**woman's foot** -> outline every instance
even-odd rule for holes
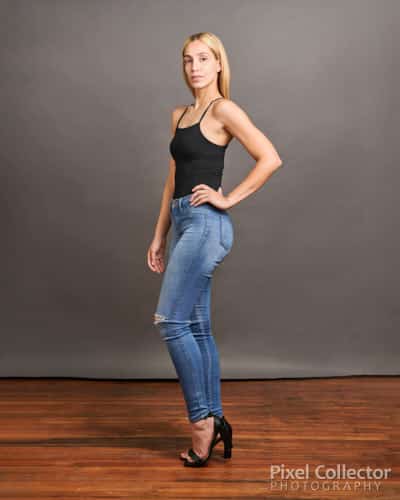
[[[200,458],[204,458],[208,455],[211,442],[213,438],[214,430],[214,417],[210,416],[193,423],[190,423],[192,430],[192,449]],[[181,459],[185,459],[190,462],[193,462],[192,458],[188,455],[188,450],[180,454]]]

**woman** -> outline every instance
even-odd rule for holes
[[[230,71],[225,50],[218,37],[208,31],[190,36],[183,45],[183,76],[194,98],[194,104],[177,107],[172,113],[172,140],[170,144],[171,160],[153,240],[147,253],[147,261],[151,271],[164,274],[154,320],[166,344],[180,382],[185,401],[192,433],[192,448],[181,454],[185,466],[198,467],[206,464],[215,445],[222,440],[224,444],[224,458],[231,458],[232,428],[223,415],[221,400],[219,355],[211,329],[210,312],[211,281],[213,272],[231,250],[233,243],[233,227],[229,209],[261,188],[274,171],[282,165],[280,157],[272,144],[260,130],[256,128],[245,112],[229,98]],[[225,150],[233,137],[237,138],[256,161],[254,168],[244,180],[227,195],[223,194],[221,186]],[[168,251],[168,264],[165,269],[166,238],[171,225],[172,235]]]

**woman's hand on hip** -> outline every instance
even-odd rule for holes
[[[227,198],[223,195],[221,186],[217,191],[205,184],[200,184],[195,186],[192,190],[193,194],[190,199],[190,206],[197,206],[207,202],[210,203],[216,207],[224,210],[225,209],[229,208],[229,202]]]

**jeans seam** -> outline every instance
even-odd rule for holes
[[[202,338],[200,341],[205,351],[207,359],[207,366],[209,367],[209,371],[207,372],[203,362],[204,374],[204,379],[207,404],[211,412],[212,409],[213,399],[213,383],[212,370],[211,351],[209,348],[208,340],[204,338],[206,332],[204,328],[206,321],[203,321],[201,317],[198,320],[199,328],[199,332]],[[210,329],[211,330],[211,320],[208,320],[208,324]],[[211,336],[211,331],[210,331],[208,336]],[[209,397],[207,399],[207,392]]]
[[[223,233],[223,217],[220,213],[219,217],[220,233],[220,245],[227,251],[229,251],[229,245],[228,247],[224,244]]]
[[[193,376],[193,373],[191,373],[192,379],[193,383],[194,381],[194,386],[196,386],[196,382],[197,382],[199,386],[198,389],[201,389],[201,382],[199,382],[200,378],[201,377],[197,377]],[[187,360],[189,360],[190,359],[185,348],[184,342],[182,342],[181,345],[183,351]],[[195,387],[195,390],[196,398],[195,398],[198,409],[200,406],[200,401],[198,396],[196,395],[200,393],[200,392],[201,391],[197,392]],[[206,404],[208,408],[208,404],[205,397]],[[188,325],[187,326],[190,330],[190,325]],[[203,395],[204,397],[204,392]]]
[[[214,399],[213,388],[213,379],[211,353],[209,347],[207,339],[205,342],[205,346],[207,354],[208,361],[209,373],[205,373],[205,377],[206,389],[209,388],[209,396],[210,400],[208,401],[208,405],[211,411],[212,409]],[[211,327],[211,321],[210,323],[210,329]],[[210,334],[211,336],[211,331]]]

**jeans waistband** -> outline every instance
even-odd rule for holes
[[[170,201],[170,209],[175,211],[179,211],[184,209],[187,210],[191,210],[199,212],[205,212],[223,213],[226,211],[218,208],[210,203],[206,202],[196,206],[190,205],[190,199],[194,193],[189,194],[178,198],[172,198]]]
[[[170,202],[171,209],[172,208],[176,208],[174,207],[183,208],[189,206],[190,206],[190,199],[192,195],[193,194],[189,194],[178,198],[172,198]]]

